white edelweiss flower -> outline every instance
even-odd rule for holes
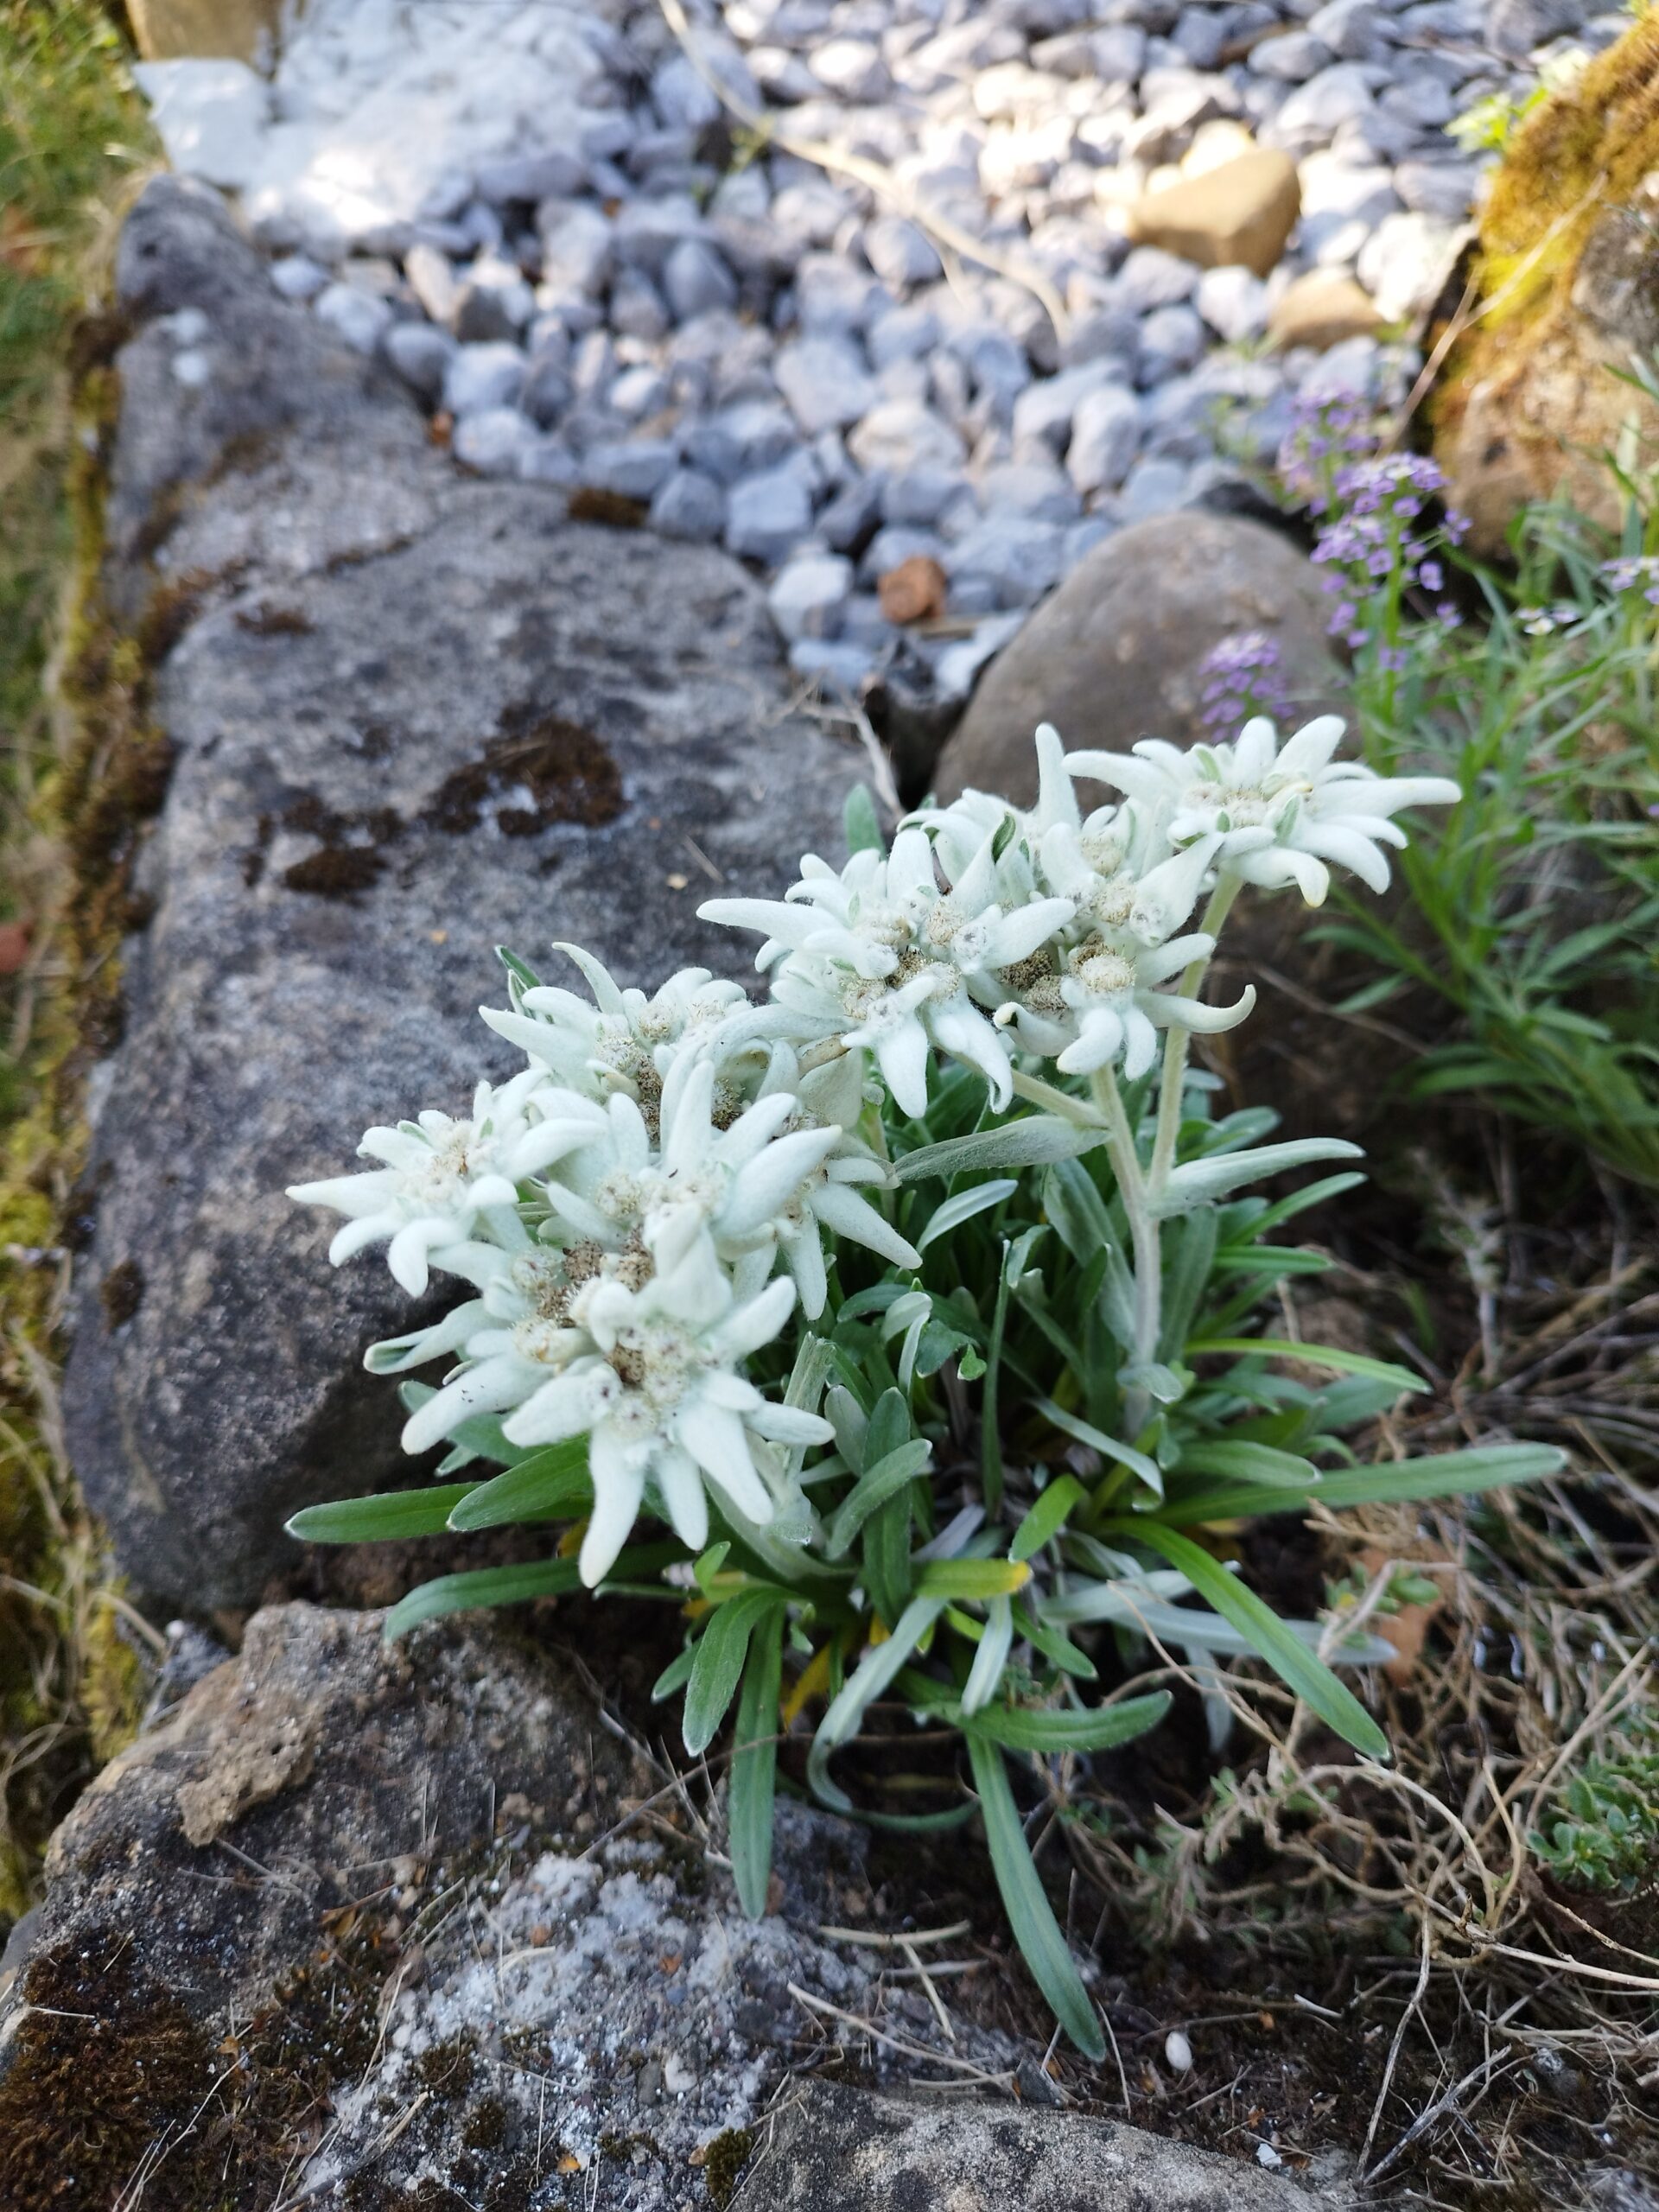
[[[702,918],[765,934],[756,964],[774,969],[772,1020],[757,1017],[756,1033],[784,1035],[796,1042],[836,1038],[849,1051],[869,1051],[903,1111],[918,1116],[926,1110],[928,1060],[935,1046],[969,1062],[986,1076],[999,1109],[1012,1096],[1012,1068],[1005,1048],[969,995],[969,979],[1023,957],[1070,918],[1070,902],[1050,899],[1005,908],[999,901],[992,837],[984,837],[957,885],[940,884],[929,831],[914,823],[900,828],[887,856],[868,850],[855,855],[839,877],[810,856],[785,901],[713,900],[699,909]]]
[[[921,1254],[898,1233],[856,1186],[889,1186],[892,1172],[850,1132],[862,1108],[862,1054],[849,1052],[803,1074],[793,1049],[779,1046],[762,1086],[761,1097],[778,1093],[791,1096],[794,1122],[804,1128],[833,1126],[836,1135],[833,1147],[802,1181],[792,1198],[769,1222],[798,1291],[806,1318],[815,1320],[824,1309],[828,1287],[823,1246],[823,1230],[860,1243],[897,1265],[919,1268]]]
[[[1279,749],[1274,724],[1260,716],[1246,723],[1236,742],[1181,749],[1160,740],[1141,741],[1130,758],[1084,751],[1067,756],[1069,772],[1109,783],[1159,816],[1173,844],[1214,838],[1213,866],[1264,889],[1295,882],[1310,905],[1321,904],[1329,888],[1329,861],[1349,868],[1376,892],[1385,890],[1390,874],[1382,845],[1405,846],[1406,836],[1389,817],[1414,804],[1451,804],[1461,795],[1456,784],[1440,777],[1381,778],[1362,763],[1332,760],[1345,727],[1340,718],[1325,715],[1302,727]]]
[[[543,1186],[550,1213],[570,1232],[610,1246],[636,1232],[651,1243],[668,1217],[683,1215],[708,1228],[721,1259],[734,1261],[753,1251],[768,1258],[777,1242],[776,1219],[793,1203],[803,1184],[835,1148],[842,1132],[835,1126],[786,1127],[797,1116],[796,1098],[780,1091],[756,1100],[717,1130],[712,1116],[719,1083],[712,1060],[683,1055],[671,1064],[662,1086],[656,1144],[640,1107],[626,1094],[611,1098],[601,1138],[569,1154]]]
[[[783,1277],[741,1302],[704,1234],[698,1233],[676,1252],[671,1263],[635,1290],[617,1281],[597,1282],[572,1307],[580,1322],[580,1347],[507,1417],[504,1428],[510,1442],[529,1448],[588,1433],[595,1503],[578,1561],[583,1582],[592,1587],[607,1573],[626,1540],[651,1478],[677,1535],[694,1551],[708,1541],[709,1490],[757,1526],[772,1522],[778,1503],[756,1465],[755,1440],[803,1446],[829,1442],[834,1432],[823,1418],[768,1401],[735,1369],[781,1332],[794,1304],[794,1286]]]
[[[286,1194],[300,1203],[325,1205],[348,1217],[329,1247],[335,1266],[369,1245],[389,1239],[388,1264],[396,1281],[412,1296],[427,1289],[430,1254],[466,1242],[481,1218],[512,1243],[522,1234],[516,1215],[522,1185],[602,1131],[603,1110],[575,1094],[550,1088],[543,1071],[534,1067],[499,1089],[480,1082],[475,1091],[471,1118],[460,1120],[430,1109],[394,1128],[370,1128],[359,1148],[359,1155],[387,1163],[370,1173],[291,1185]]]
[[[1076,1036],[1056,1054],[1058,1068],[1069,1073],[1088,1073],[1121,1059],[1131,1081],[1148,1071],[1157,1056],[1156,1030],[1177,1023],[1188,1029],[1213,1033],[1231,1028],[1246,1018],[1255,1004],[1255,987],[1248,987],[1233,1007],[1220,1007],[1159,988],[1195,960],[1207,960],[1215,947],[1212,937],[1197,932],[1159,945],[1149,945],[1127,932],[1093,936],[1069,950],[1058,995],[1074,1017]]]
[[[561,942],[554,946],[579,965],[594,994],[593,1003],[558,986],[514,987],[511,1009],[480,1008],[487,1025],[567,1085],[602,1101],[619,1092],[633,1097],[653,1120],[665,1063],[681,1046],[697,1046],[747,1001],[741,986],[699,967],[679,970],[652,995],[618,986],[603,964],[580,947]]]

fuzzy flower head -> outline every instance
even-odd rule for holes
[[[1071,916],[1067,900],[1026,897],[1026,884],[1008,891],[999,873],[996,833],[989,830],[961,854],[958,875],[944,875],[927,830],[914,821],[899,829],[889,853],[860,850],[839,873],[811,855],[784,900],[717,899],[702,906],[701,918],[763,934],[757,965],[772,970],[779,1029],[797,1041],[836,1039],[849,1052],[870,1055],[901,1109],[917,1116],[926,1111],[928,1065],[935,1047],[966,1060],[985,1075],[1000,1105],[1012,1096],[1012,1070],[1003,1042],[975,1001],[993,996],[995,971],[1027,957]]]
[[[1068,756],[1071,773],[1104,781],[1128,793],[1132,803],[1159,812],[1173,845],[1207,844],[1210,866],[1263,889],[1294,882],[1310,906],[1322,903],[1329,888],[1329,863],[1346,867],[1376,892],[1385,890],[1390,874],[1382,845],[1405,846],[1407,836],[1390,817],[1406,806],[1452,803],[1461,795],[1456,784],[1438,777],[1382,778],[1362,764],[1333,759],[1345,726],[1338,717],[1325,716],[1306,724],[1280,747],[1274,724],[1262,717],[1247,723],[1235,743],[1180,749],[1162,741],[1146,740],[1134,747],[1132,758],[1084,752]]]
[[[602,1131],[603,1114],[572,1094],[551,1092],[541,1069],[531,1069],[500,1089],[481,1082],[475,1090],[471,1116],[461,1120],[431,1109],[394,1128],[371,1128],[359,1148],[359,1154],[385,1163],[370,1173],[291,1185],[286,1194],[298,1202],[327,1207],[347,1217],[329,1248],[335,1266],[373,1243],[387,1242],[389,1266],[400,1287],[415,1297],[427,1289],[430,1254],[440,1249],[465,1243],[480,1223],[514,1217],[522,1185]]]
[[[620,987],[602,963],[577,945],[555,944],[580,968],[594,995],[591,1001],[564,988],[527,982],[520,973],[510,969],[510,1007],[479,1009],[484,1021],[560,1084],[601,1101],[620,1094],[633,1098],[649,1123],[654,1123],[664,1076],[675,1058],[686,1050],[695,1050],[747,1000],[740,985],[697,968],[679,970],[653,995]]]

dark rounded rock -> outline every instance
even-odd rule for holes
[[[1057,726],[1068,747],[1125,751],[1142,736],[1188,743],[1201,734],[1205,655],[1230,635],[1260,630],[1279,646],[1280,671],[1293,722],[1340,704],[1342,684],[1326,632],[1328,604],[1316,569],[1283,534],[1255,522],[1189,509],[1129,526],[1096,546],[992,664],[939,761],[935,788],[946,799],[969,786],[995,791],[1023,804],[1035,797],[1033,731],[1044,720]]]

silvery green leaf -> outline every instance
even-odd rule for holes
[[[944,1596],[918,1596],[905,1608],[889,1638],[869,1651],[827,1709],[814,1738],[807,1762],[807,1779],[815,1796],[833,1809],[847,1813],[852,1809],[851,1801],[830,1777],[827,1763],[832,1753],[853,1736],[868,1707],[885,1691],[950,1600]]]
[[[896,1180],[904,1185],[934,1175],[946,1179],[960,1173],[1035,1166],[1076,1156],[1103,1144],[1106,1132],[1099,1128],[1081,1127],[1055,1116],[1034,1114],[998,1128],[941,1141],[909,1153],[895,1164]]]
[[[959,1193],[946,1201],[934,1212],[917,1242],[917,1248],[923,1250],[967,1220],[990,1209],[1014,1193],[1018,1187],[1017,1178],[996,1179]]]
[[[1256,1147],[1251,1150],[1187,1161],[1173,1169],[1162,1190],[1153,1200],[1154,1211],[1162,1217],[1182,1214],[1193,1205],[1212,1200],[1261,1178],[1322,1160],[1362,1158],[1362,1148],[1344,1140],[1307,1139]]]
[[[1193,1379],[1190,1371],[1178,1372],[1165,1362],[1152,1361],[1130,1363],[1118,1370],[1117,1381],[1122,1389],[1141,1388],[1159,1405],[1176,1404],[1185,1394]]]

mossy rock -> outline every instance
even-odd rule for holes
[[[1659,16],[1643,19],[1538,110],[1517,132],[1482,213],[1474,281],[1484,309],[1453,351],[1433,406],[1435,448],[1480,551],[1500,552],[1510,524],[1524,504],[1560,495],[1597,522],[1617,527],[1623,499],[1605,455],[1636,471],[1659,465],[1659,408],[1624,378],[1659,351]]]

